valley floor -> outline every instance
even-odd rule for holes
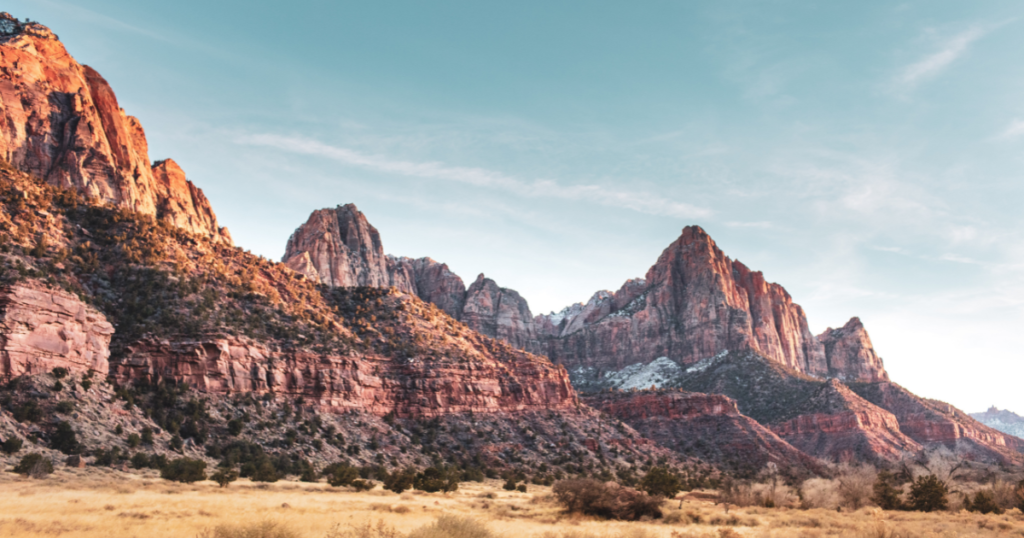
[[[733,508],[728,511],[712,502],[713,494],[691,493],[682,501],[665,502],[665,519],[645,522],[610,522],[563,514],[550,495],[550,488],[533,485],[528,493],[503,491],[500,482],[464,483],[452,494],[409,492],[399,495],[377,489],[359,493],[317,484],[283,481],[270,484],[255,484],[243,479],[224,489],[209,481],[188,485],[163,481],[154,474],[143,476],[104,469],[62,469],[47,478],[33,481],[11,473],[0,473],[0,537],[192,537],[217,536],[211,531],[219,526],[237,528],[268,521],[297,538],[401,538],[413,530],[430,524],[443,514],[471,517],[485,524],[497,538],[660,538],[815,537],[838,536],[881,538],[979,536],[1024,536],[1024,516],[1016,509],[1000,516],[965,513],[936,513],[884,512],[873,507],[846,514],[823,510]],[[393,529],[396,533],[378,533],[378,524]]]

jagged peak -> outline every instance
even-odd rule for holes
[[[7,12],[0,12],[0,38],[21,35],[30,35],[38,38],[59,40],[58,36],[49,28],[39,23],[31,21],[27,18],[23,21],[19,21],[18,19]]]

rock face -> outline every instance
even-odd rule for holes
[[[804,311],[780,285],[766,282],[761,272],[752,272],[744,265],[727,257],[701,227],[689,226],[684,229],[680,238],[668,247],[643,279],[630,280],[616,293],[597,292],[586,305],[574,305],[557,314],[538,316],[534,321],[542,338],[543,351],[555,361],[572,368],[582,366],[605,370],[617,370],[631,364],[646,363],[660,357],[667,357],[685,366],[725,351],[753,351],[790,369],[820,377],[837,377],[850,380],[871,381],[887,378],[880,360],[874,354],[863,328],[840,331],[851,336],[826,338],[833,348],[834,360],[830,363],[824,344],[810,332]]]
[[[56,36],[45,27],[36,23],[22,24],[7,13],[0,14],[0,155],[16,167],[51,183],[75,190],[89,199],[119,205],[144,214],[156,216],[194,233],[231,243],[227,230],[219,227],[210,205],[201,191],[185,179],[179,168],[154,171],[150,164],[145,134],[139,120],[125,114],[106,80],[90,67],[78,64],[67,52]]]
[[[1020,438],[1024,437],[1024,418],[1008,410],[1000,410],[994,406],[982,413],[970,413],[971,417],[988,426],[1004,433]]]
[[[800,406],[800,415],[783,423],[772,426],[772,430],[792,445],[806,453],[832,461],[843,462],[897,460],[905,454],[921,450],[921,445],[902,433],[897,419],[893,414],[866,401],[833,377]]]
[[[104,376],[108,371],[109,345],[114,328],[101,313],[83,303],[75,296],[62,291],[50,290],[40,283],[27,282],[0,289],[0,379],[51,372],[52,368],[63,367],[71,371],[83,372],[92,370]]]
[[[283,261],[288,267],[316,281],[334,287],[365,286],[382,288],[390,286],[436,305],[449,315],[482,334],[505,341],[517,348],[532,352],[540,351],[533,317],[526,300],[513,290],[502,288],[494,281],[481,274],[467,290],[461,278],[450,271],[447,265],[428,258],[415,259],[385,255],[379,233],[353,203],[335,208],[314,211],[306,223],[299,227],[289,239]]]
[[[485,354],[462,360],[435,357],[399,359],[374,355],[320,355],[308,352],[282,350],[240,337],[210,334],[207,338],[169,341],[143,340],[130,347],[125,357],[117,362],[113,375],[122,383],[140,381],[151,383],[166,380],[186,383],[212,395],[244,392],[299,396],[327,412],[362,410],[381,416],[393,412],[399,416],[437,416],[469,412],[478,413],[512,412],[553,409],[574,409],[578,402],[565,370],[541,358],[518,352],[512,361],[502,361]]]
[[[865,382],[888,381],[889,377],[885,370],[881,359],[875,352],[870,339],[859,318],[853,317],[840,329],[827,328],[818,338],[824,348],[827,362],[829,375],[844,380]]]
[[[583,397],[584,403],[621,420],[657,443],[686,455],[692,455],[730,469],[742,476],[755,474],[771,461],[798,474],[819,469],[820,464],[754,420],[741,414],[734,399],[721,395],[674,391],[646,391],[606,392]]]

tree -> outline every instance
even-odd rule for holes
[[[881,471],[877,477],[873,487],[873,492],[872,501],[884,510],[898,510],[903,509],[903,502],[900,497],[900,492],[894,485],[895,479],[891,473],[887,471]]]
[[[179,458],[169,462],[161,471],[161,477],[168,480],[186,483],[190,483],[206,479],[205,469],[207,464],[203,461],[187,458]]]
[[[325,468],[323,473],[327,478],[328,483],[333,487],[341,487],[351,485],[355,480],[359,478],[359,472],[356,468],[344,463],[336,463]]]
[[[237,480],[240,474],[235,469],[227,468],[220,468],[209,478],[216,482],[221,488],[227,487],[232,482]]]
[[[0,448],[5,454],[11,455],[16,453],[22,449],[23,442],[20,438],[12,436],[5,440]]]
[[[507,491],[512,491],[516,490],[516,481],[514,475],[510,475],[507,480],[503,486],[503,489]]]
[[[396,493],[401,493],[413,487],[416,477],[416,471],[410,468],[400,471],[396,471],[385,476],[383,481],[385,489]]]
[[[934,474],[930,474],[919,477],[912,483],[909,495],[909,505],[911,509],[918,511],[929,512],[946,509],[948,505],[947,497],[948,491],[947,485]]]
[[[51,460],[38,453],[30,453],[23,457],[18,464],[13,470],[17,473],[34,478],[41,478],[49,474],[53,473],[54,469]]]
[[[965,508],[970,511],[985,514],[993,513],[998,514],[1003,514],[1002,508],[995,502],[995,498],[991,492],[984,490],[980,490],[975,495],[972,501],[968,495]]]
[[[413,485],[415,489],[427,492],[436,492],[440,491],[451,492],[458,490],[458,473],[446,468],[434,467],[430,467],[417,474]]]
[[[670,499],[675,497],[682,489],[682,483],[678,476],[668,468],[660,465],[649,470],[640,483],[639,489],[646,492],[651,495],[659,495]]]
[[[58,424],[55,432],[51,439],[50,444],[51,448],[58,450],[66,454],[74,454],[79,452],[81,448],[77,440],[76,435],[70,423],[63,421]]]
[[[279,477],[273,463],[268,459],[264,459],[256,468],[254,473],[251,476],[251,480],[257,482],[275,482],[279,480]]]

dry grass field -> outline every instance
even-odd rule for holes
[[[327,485],[284,481],[260,485],[241,480],[224,489],[209,481],[188,485],[163,481],[154,474],[143,476],[90,467],[82,470],[63,469],[45,479],[35,480],[0,472],[0,537],[50,537],[57,536],[99,538],[157,537],[304,538],[402,538],[447,514],[476,519],[497,538],[598,538],[602,537],[655,538],[818,537],[835,536],[891,538],[899,537],[1024,536],[1024,516],[1017,509],[1003,514],[884,512],[873,507],[846,514],[828,510],[734,508],[728,511],[713,502],[713,494],[690,493],[685,499],[665,502],[665,519],[633,523],[604,521],[564,514],[551,500],[550,488],[535,486],[527,493],[503,491],[500,482],[465,483],[452,494],[409,492],[399,495],[377,489],[359,493],[331,488]],[[275,532],[246,533],[260,525]],[[465,535],[455,538],[483,538]]]

